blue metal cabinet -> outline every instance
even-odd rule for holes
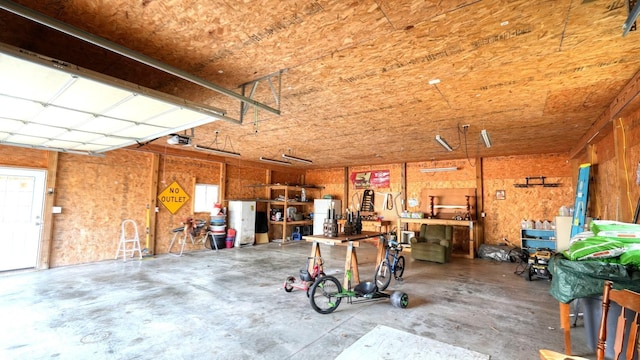
[[[556,251],[556,239],[555,230],[526,229],[521,229],[521,248],[530,250],[528,252],[534,252],[538,248],[547,248],[551,250]]]

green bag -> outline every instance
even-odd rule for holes
[[[601,259],[618,257],[625,252],[625,245],[623,242],[600,236],[594,236],[582,240],[573,242],[566,253],[570,260],[580,260]]]

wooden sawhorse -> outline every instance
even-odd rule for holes
[[[321,257],[319,244],[323,244],[331,246],[338,245],[347,246],[345,265],[345,273],[343,281],[343,286],[348,286],[349,280],[349,273],[351,273],[351,281],[355,284],[360,283],[356,249],[360,246],[360,242],[370,243],[377,247],[376,267],[381,262],[385,254],[384,239],[380,237],[383,234],[376,232],[363,232],[360,234],[346,236],[328,237],[315,235],[313,236],[305,236],[305,241],[313,241],[310,257]],[[313,263],[310,263],[308,270],[311,274],[313,270]]]

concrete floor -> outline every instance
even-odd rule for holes
[[[549,282],[545,280],[528,281],[514,274],[515,264],[457,258],[445,265],[412,260],[409,253],[404,253],[408,260],[403,285],[393,280],[388,290],[402,290],[410,296],[408,309],[393,308],[387,300],[354,304],[343,302],[335,312],[327,315],[318,314],[310,306],[304,291],[285,292],[281,287],[287,275],[296,275],[305,264],[311,248],[311,243],[298,242],[287,245],[269,244],[215,251],[207,250],[185,253],[182,257],[163,255],[139,261],[111,261],[39,271],[12,272],[0,274],[0,359],[332,359],[379,324],[489,355],[494,359],[538,359],[537,350],[542,347],[562,352],[564,345],[558,318],[558,302],[549,295]],[[346,247],[321,246],[326,273],[342,279]],[[375,248],[365,245],[357,250],[362,282],[371,279],[375,260]],[[580,320],[572,332],[574,354],[592,356],[586,344]]]

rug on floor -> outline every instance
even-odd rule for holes
[[[444,343],[439,341],[416,335],[399,330],[384,326],[378,325],[372,330],[364,335],[340,354],[335,360],[372,359],[404,359],[402,360],[425,359],[454,360],[456,359],[473,360],[489,360],[490,356]]]

